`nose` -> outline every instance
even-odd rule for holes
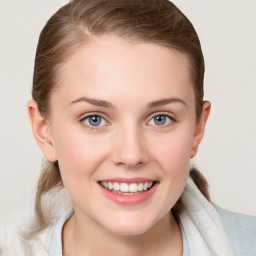
[[[132,127],[127,127],[124,129],[120,129],[116,135],[113,141],[112,148],[112,160],[114,164],[123,166],[123,167],[131,169],[140,167],[146,164],[149,160],[149,155],[146,140],[143,135],[143,134],[138,128]]]

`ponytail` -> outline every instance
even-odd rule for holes
[[[210,196],[208,188],[208,183],[204,176],[194,167],[193,166],[190,170],[190,174],[189,175],[192,179],[200,191],[209,202],[211,202]],[[173,207],[172,210],[172,212],[175,218],[178,220],[178,217],[181,213],[183,209],[183,205],[180,199],[179,199]]]
[[[36,196],[35,203],[35,210],[37,219],[41,228],[45,227],[48,224],[45,216],[43,207],[42,206],[42,197],[50,190],[57,187],[63,187],[63,184],[58,164],[57,160],[56,162],[53,163],[49,162],[44,162],[43,165],[40,177],[38,181]]]

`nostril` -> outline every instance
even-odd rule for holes
[[[116,159],[116,162],[114,159],[114,162],[116,165],[129,167],[130,168],[138,167],[144,165],[145,163],[146,162],[141,159],[142,158],[138,159],[137,157],[131,156],[120,156],[120,157]]]

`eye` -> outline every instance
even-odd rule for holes
[[[107,122],[106,121],[104,118],[98,115],[91,115],[89,116],[88,116],[82,119],[81,122],[85,123],[86,125],[95,127],[100,126],[106,125]]]
[[[171,119],[171,117],[167,115],[162,114],[160,115],[154,116],[149,122],[150,126],[151,125],[163,126],[168,124],[172,122],[173,121],[174,121],[172,117]]]

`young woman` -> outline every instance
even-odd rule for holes
[[[190,159],[195,156],[203,136],[206,123],[210,110],[210,103],[203,100],[204,59],[198,37],[190,21],[169,0],[73,0],[52,16],[41,33],[36,54],[32,98],[27,106],[35,139],[47,160],[38,183],[35,218],[31,217],[29,225],[18,232],[12,230],[3,253],[7,255],[48,255],[52,256],[89,255],[148,255],[198,256],[213,255],[223,256],[236,255],[256,255],[256,218],[227,212],[211,203],[205,180],[199,172],[190,167]]]

